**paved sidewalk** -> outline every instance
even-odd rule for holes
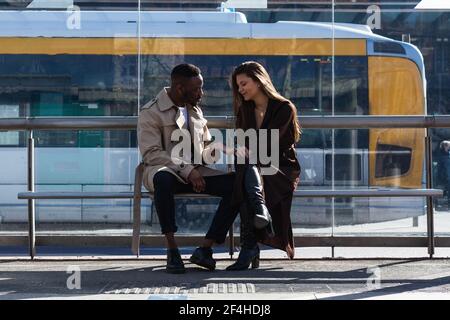
[[[34,261],[23,258],[0,258],[0,299],[114,299],[163,300],[239,300],[243,299],[288,300],[342,299],[346,300],[363,299],[450,299],[450,259],[386,259],[382,260],[366,259],[351,260],[331,259],[326,260],[310,259],[289,261],[284,259],[261,260],[260,269],[235,272],[230,272],[223,270],[232,262],[227,259],[218,260],[217,271],[209,272],[185,261],[188,272],[183,275],[171,275],[164,272],[165,261],[160,259],[140,258],[139,260],[120,257],[91,258],[87,257],[70,258],[66,257],[39,257]]]

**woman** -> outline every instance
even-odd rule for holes
[[[279,94],[274,87],[269,75],[263,66],[255,61],[241,63],[232,74],[233,103],[236,120],[236,127],[244,130],[253,129],[268,129],[268,138],[272,129],[279,129],[279,168],[275,175],[260,175],[261,163],[253,164],[249,163],[236,165],[236,176],[233,197],[233,205],[240,209],[241,219],[241,250],[236,262],[226,270],[246,270],[252,263],[252,268],[257,268],[259,264],[259,252],[258,241],[262,243],[285,251],[291,260],[294,256],[294,248],[290,213],[293,195],[299,180],[300,166],[296,156],[295,144],[300,138],[300,128],[297,118],[296,107],[290,101]],[[256,151],[240,148],[237,155],[244,155],[248,158],[249,153]]]

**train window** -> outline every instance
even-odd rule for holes
[[[57,92],[33,92],[32,96],[31,107],[31,116],[63,116],[65,115],[64,111],[65,107],[64,102],[64,94]]]
[[[333,114],[332,71],[332,61],[331,57],[301,57],[291,72],[295,74],[296,81],[292,81],[292,87],[291,92],[296,93],[290,97],[299,109],[300,113],[310,115]],[[368,74],[367,57],[335,57],[334,108],[334,114],[368,114]]]
[[[52,130],[44,131],[38,130],[40,131],[35,131],[35,139],[36,147],[77,147],[78,140],[77,137],[77,131],[65,130],[60,130],[56,131]]]
[[[232,96],[229,81],[231,73],[235,67],[244,61],[249,60],[257,60],[256,56],[217,56],[213,55],[201,56],[194,55],[190,56],[165,56],[143,55],[141,58],[141,68],[143,76],[142,85],[143,97],[141,100],[141,105],[154,98],[163,87],[170,85],[169,80],[171,69],[174,65],[184,62],[191,63],[198,66],[201,70],[204,79],[204,83],[203,87],[204,95],[201,102],[203,113],[207,116],[230,116],[233,114],[232,103]]]
[[[253,60],[262,63],[267,69],[277,90],[284,96],[290,99],[297,107],[300,115],[319,115],[332,113],[332,58],[328,56],[169,56],[149,56],[141,56],[143,80],[143,103],[153,98],[163,86],[168,86],[168,77],[171,65],[184,61],[199,66],[203,73],[205,95],[201,103],[205,116],[215,116],[232,115],[232,100],[229,82],[230,75],[235,67],[244,61]],[[344,56],[346,57],[335,57],[335,114],[368,114],[367,57]]]
[[[362,180],[361,174],[362,170],[361,165],[361,161],[362,159],[360,154],[349,153],[347,154],[334,154],[334,180],[343,182],[350,181],[358,181],[358,182]],[[326,154],[325,159],[326,167],[325,165],[326,176],[326,180],[331,181],[332,179],[333,158],[333,154]]]
[[[5,74],[16,74],[19,69],[21,74],[8,81],[8,86],[12,85],[15,93],[14,102],[26,103],[30,106],[22,116],[122,116],[137,114],[137,82],[135,74],[138,59],[132,56],[90,55],[31,55],[1,55],[0,68]],[[229,79],[233,69],[243,61],[254,60],[266,66],[276,87],[282,95],[292,100],[299,110],[299,115],[318,114],[332,114],[332,58],[327,56],[186,56],[166,56],[144,55],[141,58],[142,89],[141,104],[154,97],[164,86],[168,86],[171,67],[181,61],[199,65],[205,80],[204,87],[205,94],[202,103],[205,116],[229,116],[233,114]],[[368,114],[367,91],[367,57],[349,57],[335,57],[335,114]],[[135,145],[132,138],[135,133],[123,131],[117,132],[48,131],[37,133],[37,146],[118,147],[129,147]],[[323,136],[305,137],[305,141],[316,141],[323,146]]]
[[[326,144],[325,139],[325,131],[327,130],[321,129],[306,129],[302,131],[301,139],[297,146],[300,148],[321,148],[319,149],[325,148]]]
[[[8,131],[6,132],[0,132],[0,146],[15,146],[19,145],[19,132]],[[19,105],[17,104],[0,104],[0,118],[15,118],[19,117]]]
[[[375,172],[375,177],[379,178],[397,176],[402,175],[408,172],[411,164],[412,150],[409,148],[394,145],[384,144],[378,144],[376,149]]]
[[[340,149],[349,149],[353,148],[362,149],[367,149],[369,142],[369,129],[334,129],[334,147]],[[332,143],[333,137],[332,130],[330,129],[326,131],[326,148],[332,148],[333,144]]]
[[[405,50],[401,44],[391,41],[375,41],[374,44],[374,51],[380,53],[387,53],[402,54],[406,54]]]

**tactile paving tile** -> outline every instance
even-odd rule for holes
[[[255,286],[251,283],[211,283],[203,284],[187,283],[180,285],[166,285],[147,287],[143,287],[136,283],[127,283],[122,285],[118,284],[111,284],[102,289],[98,294],[212,294],[210,293],[219,294],[242,294],[255,293]]]

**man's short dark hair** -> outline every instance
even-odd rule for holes
[[[172,81],[178,78],[183,78],[187,79],[201,75],[200,74],[200,69],[194,65],[190,64],[179,64],[172,69],[171,76]]]

